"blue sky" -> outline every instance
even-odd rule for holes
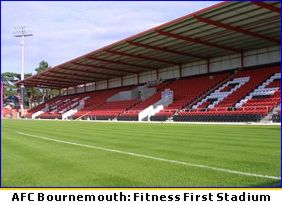
[[[32,32],[35,36],[26,38],[25,43],[25,72],[33,72],[38,65],[41,60],[46,60],[52,66],[54,66],[114,42],[143,31],[150,28],[214,4],[219,3],[214,1],[184,1],[130,2],[126,1],[122,2],[41,2],[30,2],[18,1],[8,2],[1,2],[1,66],[2,72],[20,72],[21,68],[21,60],[20,39],[13,37],[15,31],[14,27],[23,25],[28,26],[27,30]]]

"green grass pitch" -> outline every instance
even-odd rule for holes
[[[13,120],[2,120],[2,186],[8,187],[13,186],[78,186],[83,187],[104,186],[108,187],[119,186],[133,187],[146,186],[154,187],[167,186],[272,186],[280,186],[280,126],[213,125],[175,124],[120,123],[67,121]]]

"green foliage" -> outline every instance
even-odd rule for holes
[[[46,70],[51,68],[48,64],[48,62],[43,60],[43,62],[42,60],[39,64],[39,67],[35,68],[35,71],[38,73],[40,73]]]
[[[166,124],[131,123],[103,123],[72,121],[56,121],[4,120],[2,127],[2,186],[151,186],[155,187],[162,186],[253,186],[279,186],[281,180],[247,176],[199,167],[141,157],[143,155],[201,165],[271,176],[280,176],[280,126],[208,125]],[[66,144],[19,134],[14,130],[38,136],[86,145],[91,147],[77,146],[73,144]],[[106,150],[93,148],[98,147],[123,151],[118,153],[110,152]],[[141,155],[129,155],[121,152],[134,153]]]
[[[4,97],[11,95],[17,95],[17,87],[13,84],[16,82],[21,79],[20,74],[12,72],[6,72],[1,74],[1,79],[3,83],[4,87]]]
[[[25,95],[24,102],[26,107],[30,107],[32,102],[36,99],[36,100],[41,99],[38,101],[42,101],[44,97],[44,99],[48,99],[53,97],[59,94],[59,90],[53,90],[44,88],[44,89],[33,87],[29,87],[25,88]],[[17,73],[10,72],[6,72],[1,74],[2,80],[4,84],[4,97],[6,97],[10,95],[18,95],[19,91],[17,87],[14,83],[20,80],[21,79],[21,75]],[[44,60],[40,62],[38,67],[36,68],[35,69],[36,73],[39,73],[51,68],[48,63],[48,62]],[[26,73],[25,75],[25,79],[32,76],[32,73]]]
[[[20,78],[20,74],[12,72],[6,72],[1,74],[2,81],[6,81],[13,80],[15,78],[21,79]]]

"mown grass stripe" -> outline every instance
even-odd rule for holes
[[[119,150],[106,148],[92,145],[89,145],[72,142],[61,140],[45,137],[21,132],[17,132],[18,134],[28,136],[30,137],[42,139],[55,142],[66,144],[83,147],[110,152],[128,155],[141,158],[145,158],[170,163],[188,166],[195,167],[212,170],[215,171],[229,173],[239,175],[254,177],[269,179],[281,180],[280,179],[280,177],[276,176],[265,175],[247,172],[244,172],[235,170],[216,167],[215,167],[199,164],[190,163],[181,161],[173,160],[157,157],[130,152],[123,151]]]

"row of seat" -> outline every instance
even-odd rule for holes
[[[174,122],[175,121],[194,122],[257,122],[261,120],[261,115],[257,114],[220,114],[216,115],[208,115],[202,116],[204,115],[183,116],[177,115],[173,117]]]
[[[241,106],[234,109],[236,103],[241,100],[245,98],[247,95],[258,87],[264,82],[268,79],[275,74],[276,79],[278,75],[275,73],[279,72],[279,66],[273,66],[275,67],[261,68],[257,69],[245,70],[240,71],[233,76],[233,78],[241,78],[250,77],[249,81],[247,82],[233,93],[229,95],[219,103],[215,107],[211,109],[207,108],[210,102],[207,102],[198,108],[201,109],[193,109],[195,110],[187,109],[182,110],[177,114],[180,116],[210,116],[232,114],[256,114],[261,115],[261,117],[265,116],[269,112],[278,104],[280,103],[280,83],[277,83],[277,80],[269,84],[265,90],[275,88],[273,87],[277,86],[276,92],[269,96],[265,95],[258,96],[254,96]]]
[[[182,79],[174,81],[174,82],[167,86],[167,88],[172,89],[174,94],[173,99],[173,103],[158,113],[156,113],[156,116],[163,116],[167,118],[171,116],[177,111],[185,106],[211,89],[229,76],[230,75],[229,71],[224,73],[220,73],[212,75],[213,76],[208,75],[196,76]]]
[[[87,117],[98,117],[96,116],[103,117],[108,117],[106,118],[111,119],[115,118],[125,111],[129,108],[133,106],[138,103],[138,100],[129,100],[125,101],[109,102],[107,102],[103,104],[99,107],[91,111],[84,116]]]

